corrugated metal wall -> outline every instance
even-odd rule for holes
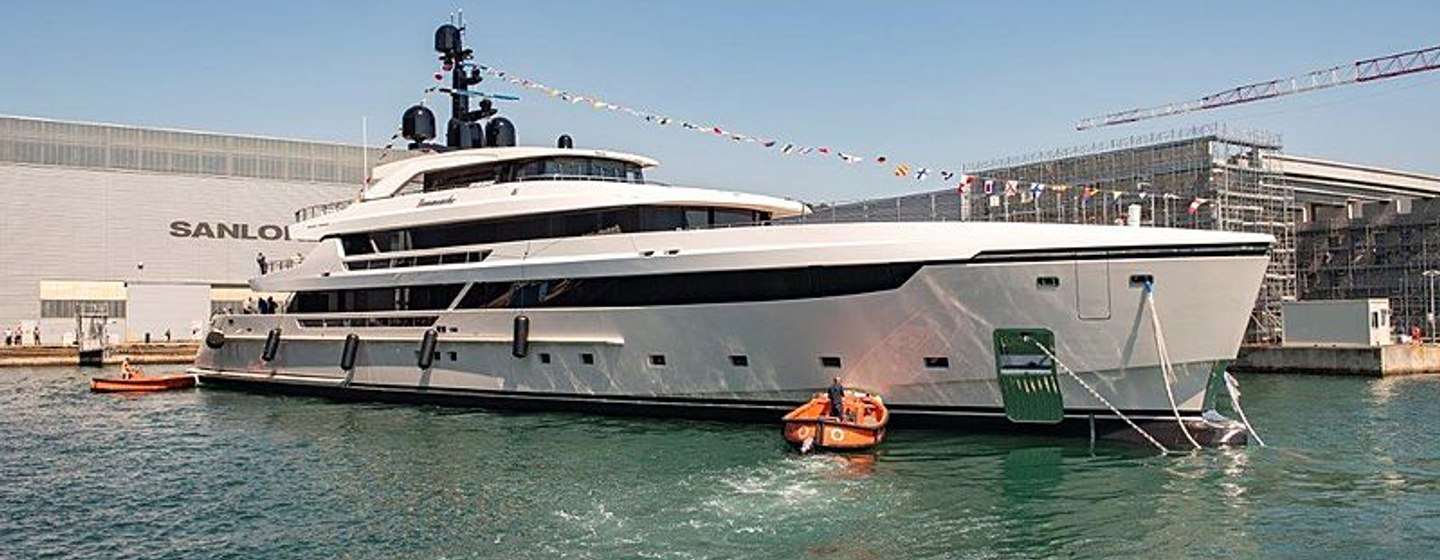
[[[242,286],[257,271],[256,254],[263,251],[271,259],[286,258],[308,250],[308,244],[261,237],[279,237],[301,207],[354,197],[365,173],[362,148],[339,144],[7,116],[0,116],[0,311],[0,325],[30,324],[39,319],[45,343],[57,343],[75,327],[73,318],[41,318],[41,282],[108,281],[142,285]],[[130,323],[152,329],[170,325],[175,334],[190,334],[189,320],[179,323],[179,315],[192,316],[201,305],[191,300],[180,313],[158,312],[155,317],[135,316],[145,310],[130,309],[114,326]],[[76,298],[67,296],[50,307],[59,308]],[[378,160],[379,150],[371,150],[370,162]],[[194,300],[198,287],[185,299]]]
[[[5,203],[0,225],[0,325],[40,317],[40,281],[45,280],[102,280],[151,283],[244,284],[256,271],[255,255],[262,251],[272,258],[287,257],[308,250],[309,244],[292,241],[175,236],[181,230],[196,230],[203,221],[216,234],[216,224],[243,224],[249,236],[257,236],[262,225],[283,227],[292,222],[295,208],[354,196],[357,186],[328,183],[294,183],[269,180],[183,176],[141,172],[96,171],[55,167],[0,164],[0,199]],[[68,322],[55,328],[72,329]],[[177,220],[189,227],[175,227]]]

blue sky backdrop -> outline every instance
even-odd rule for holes
[[[0,53],[0,113],[54,118],[360,143],[362,115],[370,117],[370,144],[383,144],[403,112],[433,80],[432,32],[457,6],[464,9],[477,59],[566,90],[738,131],[936,168],[1214,121],[1283,134],[1286,152],[1440,175],[1440,71],[1125,126],[1082,132],[1073,129],[1080,118],[1127,108],[1185,100],[1239,85],[1440,43],[1440,2],[1277,1],[1273,2],[863,2],[459,1],[354,2],[257,0],[244,2],[14,2],[5,7]],[[562,132],[574,135],[578,145],[637,152],[661,159],[661,180],[793,196],[813,201],[853,199],[940,188],[940,183],[894,179],[888,167],[795,157],[565,103],[489,79],[480,89],[522,95],[523,102],[502,107],[518,126],[522,143],[549,144]]]

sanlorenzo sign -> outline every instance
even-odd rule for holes
[[[244,223],[216,222],[193,222],[182,220],[176,220],[169,223],[169,233],[171,237],[275,241],[290,240],[287,229],[283,226],[271,224],[255,225]]]

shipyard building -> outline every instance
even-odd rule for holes
[[[1285,154],[1280,136],[1262,131],[1234,131],[1222,125],[1206,125],[968,164],[963,171],[978,179],[962,193],[953,185],[947,190],[821,207],[807,221],[902,220],[971,220],[1113,224],[1126,222],[1134,210],[1144,225],[1262,233],[1275,236],[1270,265],[1252,316],[1248,339],[1253,342],[1279,342],[1283,335],[1282,303],[1295,300],[1389,298],[1395,327],[1428,326],[1433,333],[1434,284],[1440,276],[1440,176]],[[994,192],[985,192],[980,185],[984,179],[994,179]],[[1019,188],[1004,192],[1012,180]],[[1030,191],[1037,182],[1045,188]]]
[[[239,310],[252,295],[246,281],[258,271],[257,255],[277,262],[307,251],[309,244],[289,240],[285,232],[300,207],[355,197],[363,181],[366,158],[360,147],[304,141],[0,116],[0,196],[5,202],[0,239],[0,328],[24,331],[27,344],[38,325],[43,344],[69,344],[75,340],[79,313],[103,323],[107,342],[154,340],[187,340],[204,334],[202,324],[214,311]]]

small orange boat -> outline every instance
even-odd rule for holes
[[[138,368],[130,366],[127,360],[122,366],[122,373],[120,377],[96,377],[91,379],[91,392],[152,392],[190,388],[196,386],[196,378],[192,375],[180,375],[148,376]]]
[[[152,392],[190,388],[195,386],[196,382],[194,375],[169,375],[167,376],[143,376],[127,378],[92,378],[91,385],[92,392]]]
[[[826,394],[820,393],[806,403],[798,407],[783,417],[783,434],[786,440],[806,452],[813,448],[840,450],[858,450],[875,446],[883,441],[888,420],[888,410],[879,396],[847,389],[842,406],[842,417],[829,416],[830,400]]]

